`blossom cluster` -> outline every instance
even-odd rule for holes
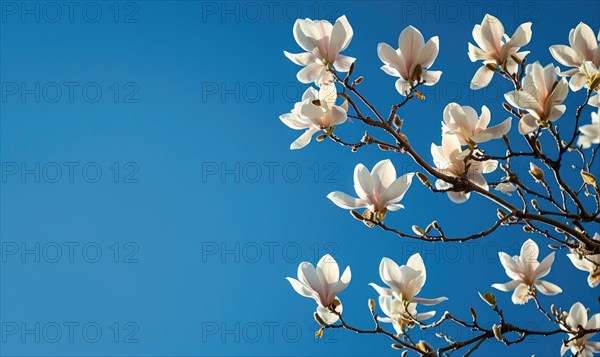
[[[505,94],[505,107],[518,121],[518,133],[527,139],[536,138],[565,114],[565,102],[570,90],[575,92],[587,87],[588,95],[586,103],[599,109],[591,114],[591,123],[579,126],[576,143],[578,151],[589,149],[600,143],[600,95],[592,93],[600,91],[600,31],[596,37],[588,25],[581,23],[569,33],[569,45],[550,46],[550,54],[562,65],[569,68],[564,72],[552,63],[543,65],[539,62],[527,63],[528,51],[520,50],[532,41],[532,23],[523,23],[509,36],[500,20],[488,14],[472,29],[474,44],[468,42],[468,57],[473,62],[481,62],[471,81],[470,87],[474,90],[485,88],[497,74],[511,80],[516,88]],[[353,72],[355,58],[340,54],[349,47],[354,32],[346,17],[342,16],[333,24],[325,20],[298,19],[293,27],[294,39],[305,52],[295,54],[283,52],[292,62],[303,67],[296,75],[301,83],[316,85],[308,88],[290,112],[280,116],[281,121],[290,128],[305,131],[291,144],[290,149],[301,149],[310,143],[313,136],[319,132],[318,141],[334,136],[334,129],[349,119],[349,98],[346,93],[338,93],[336,86],[344,81],[337,73]],[[492,140],[506,140],[512,125],[512,117],[493,123],[490,110],[484,104],[479,113],[473,107],[449,102],[441,114],[441,145],[431,144],[431,153],[436,181],[432,191],[445,192],[452,203],[468,202],[472,191],[489,192],[491,186],[509,196],[515,189],[514,180],[507,179],[489,185],[484,175],[496,171],[500,164],[485,153],[483,145]],[[380,322],[391,323],[397,335],[403,335],[414,326],[435,315],[435,311],[417,312],[418,305],[431,306],[446,301],[446,297],[428,299],[418,296],[426,281],[426,269],[422,258],[418,253],[411,256],[403,266],[386,257],[381,260],[378,274],[387,287],[371,283],[378,295],[379,306],[385,317],[377,317]],[[359,163],[355,168],[353,180],[356,197],[339,191],[332,192],[326,197],[339,207],[348,210],[364,209],[362,216],[370,223],[382,222],[388,212],[405,208],[401,202],[408,191],[415,175],[425,175],[412,172],[399,176],[391,160],[385,158],[370,169]],[[407,99],[413,94],[419,96],[417,89],[420,85],[433,86],[441,80],[442,71],[432,69],[440,48],[440,39],[436,35],[426,41],[421,32],[413,26],[408,26],[399,33],[398,48],[379,42],[376,54],[383,63],[381,71],[396,78],[395,87],[399,95]],[[344,308],[338,295],[347,288],[351,278],[350,267],[346,268],[341,276],[337,262],[329,255],[325,255],[315,266],[305,261],[298,268],[297,279],[287,278],[296,292],[315,301],[317,305],[315,319],[325,327],[338,323]],[[512,291],[512,303],[522,305],[534,299],[537,305],[538,293],[550,296],[563,292],[559,286],[543,279],[550,274],[555,255],[554,251],[539,262],[540,248],[530,238],[522,245],[520,255],[512,256],[500,251],[499,260],[510,280],[506,283],[496,283],[491,287],[505,292]],[[600,313],[588,318],[588,312],[580,302],[573,305],[559,325],[570,337],[561,348],[561,355],[568,350],[579,356],[587,356],[600,351],[600,343],[588,341],[593,334],[577,335],[578,329],[600,329]],[[567,256],[575,267],[589,274],[587,282],[592,289],[600,284],[600,254],[591,254],[572,248]],[[537,181],[545,184],[543,170],[531,161],[530,173]],[[600,242],[600,236],[597,232],[592,239]],[[360,76],[352,85],[358,84],[363,80]],[[401,126],[395,122],[399,136]],[[373,313],[374,302],[369,305]]]

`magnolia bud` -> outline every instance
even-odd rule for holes
[[[544,173],[538,166],[533,163],[530,163],[530,168],[529,172],[532,177],[538,182],[544,181]]]
[[[420,340],[415,346],[422,351],[427,352],[429,353],[434,351],[433,347],[423,340]]]
[[[534,232],[534,229],[529,226],[523,226],[523,231],[528,232],[526,233],[530,233]]]
[[[537,210],[539,211],[539,206],[537,200],[533,199],[531,201],[532,206]]]
[[[369,144],[372,142],[372,138],[366,131],[365,133],[361,140],[362,143]]]
[[[419,227],[415,225],[413,225],[412,228],[413,232],[418,235],[424,235],[426,234],[424,230]]]
[[[369,299],[368,301],[368,305],[370,310],[373,315],[374,313],[374,312],[376,304],[374,300],[373,299]]]
[[[416,174],[421,183],[426,186],[430,188],[432,187],[432,186],[427,176],[424,174],[420,172],[417,172]]]
[[[396,350],[402,350],[404,347],[398,344],[392,344],[391,347]]]
[[[496,65],[491,63],[488,63],[484,65],[490,70],[494,72],[497,72],[497,67]]]
[[[364,77],[363,76],[359,76],[355,81],[354,79],[354,85],[358,85],[359,84],[364,80]]]
[[[403,121],[398,115],[394,115],[393,123],[397,128],[399,130],[401,129],[403,125]]]
[[[321,134],[317,136],[316,140],[319,142],[321,142],[327,138],[327,134]]]
[[[596,186],[597,182],[595,176],[588,172],[581,170],[580,174],[584,182],[589,185]]]
[[[511,57],[515,63],[520,64],[522,64],[522,59],[517,56],[516,54],[511,54]]]
[[[476,310],[472,307],[470,307],[470,311],[473,319],[474,322],[477,318]]]
[[[501,328],[497,325],[494,324],[492,327],[492,330],[494,335],[497,340],[501,342],[503,341],[503,337],[501,332]]]
[[[385,146],[381,144],[378,144],[378,146],[382,151],[386,151],[390,150],[389,147]]]
[[[497,305],[495,296],[493,293],[487,292],[484,294],[478,293],[481,299],[483,300],[489,305],[493,307],[494,307]]]

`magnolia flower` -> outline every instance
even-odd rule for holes
[[[599,285],[600,281],[600,254],[590,255],[586,256],[582,256],[578,254],[573,254],[571,253],[566,255],[571,261],[576,268],[583,271],[589,272],[588,283],[591,288],[594,288]],[[592,239],[600,240],[600,234],[595,233]]]
[[[355,198],[339,191],[331,192],[327,197],[340,208],[347,209],[366,208],[372,212],[379,214],[379,218],[383,218],[388,210],[395,211],[405,207],[398,203],[404,196],[411,184],[414,173],[409,173],[397,178],[395,168],[390,160],[386,159],[379,162],[374,166],[371,172],[362,164],[358,164],[355,168],[354,175],[354,187],[359,198]]]
[[[469,106],[461,106],[456,103],[450,103],[445,107],[443,115],[442,130],[443,134],[453,134],[457,136],[461,145],[466,145],[470,143],[482,143],[493,139],[500,138],[510,130],[511,124],[511,117],[500,124],[490,128],[488,128],[491,119],[491,115],[489,110],[486,106],[482,106],[481,116],[478,116],[475,110]]]
[[[421,321],[428,319],[434,316],[436,312],[432,311],[425,313],[417,313],[416,307],[417,303],[409,303],[407,304],[403,301],[388,295],[379,295],[379,305],[384,314],[388,317],[382,317],[378,316],[377,319],[381,322],[388,323],[392,323],[397,335],[404,334],[404,327],[412,327],[414,324],[414,320]]]
[[[568,93],[568,85],[566,79],[562,78],[556,84],[557,78],[556,69],[552,63],[543,68],[539,62],[536,62],[526,66],[526,74],[523,80],[522,86],[522,90],[516,90],[505,94],[505,99],[513,106],[520,109],[527,110],[527,114],[523,115],[519,123],[519,132],[523,135],[530,133],[541,125],[545,125],[549,122],[554,122],[565,112],[566,106],[562,104]]]
[[[419,253],[415,253],[408,260],[406,265],[399,266],[392,260],[388,258],[383,258],[380,264],[379,271],[382,281],[390,287],[388,288],[381,287],[374,283],[369,284],[381,295],[393,297],[403,302],[427,305],[435,305],[448,299],[445,297],[441,297],[434,299],[428,299],[416,297],[424,285],[426,280],[426,270],[422,259]],[[425,315],[431,317],[430,312]]]
[[[400,94],[406,96],[410,89],[420,80],[424,80],[425,86],[431,86],[438,82],[442,72],[426,70],[434,63],[439,51],[439,38],[436,36],[431,38],[425,43],[422,35],[417,29],[412,26],[408,26],[401,32],[398,42],[399,48],[395,50],[385,42],[378,45],[378,56],[385,65],[380,68],[388,74],[395,77],[400,77],[396,82],[396,88]]]
[[[577,145],[584,149],[590,148],[592,144],[600,144],[600,109],[596,112],[591,112],[591,124],[582,125],[578,128],[581,133],[577,141]]]
[[[298,80],[303,83],[327,83],[331,81],[331,74],[325,70],[332,64],[336,70],[342,72],[347,72],[355,59],[338,53],[347,48],[353,36],[353,30],[345,16],[342,16],[336,20],[334,25],[327,21],[323,20],[299,19],[295,22],[293,31],[295,39],[299,46],[307,52],[295,54],[284,51],[285,56],[289,58],[292,62],[305,67],[297,73]]]
[[[600,313],[595,313],[588,321],[588,311],[582,303],[576,302],[571,308],[565,321],[568,326],[570,327],[572,332],[576,332],[579,326],[587,330],[600,329]],[[565,346],[564,342],[561,347],[561,357],[569,348],[574,355],[580,357],[593,357],[593,353],[600,353],[600,342],[588,341],[597,333],[590,333],[576,339],[572,339],[578,335],[569,333],[568,334],[570,340]],[[562,324],[561,329],[570,333]]]
[[[475,25],[472,32],[473,37],[478,47],[470,43],[468,45],[468,53],[469,57],[472,62],[479,60],[483,60],[483,66],[478,69],[471,81],[470,89],[480,89],[486,87],[493,77],[494,71],[486,65],[493,67],[500,66],[505,68],[508,72],[512,74],[517,72],[518,64],[512,56],[518,57],[519,63],[529,52],[518,52],[520,48],[526,45],[530,42],[532,34],[530,22],[524,23],[518,27],[512,37],[508,37],[500,20],[491,15],[486,14],[481,25]]]
[[[498,165],[497,161],[493,160],[482,161],[474,160],[469,160],[466,164],[464,159],[468,151],[462,151],[459,139],[456,135],[451,135],[447,134],[442,136],[442,146],[431,145],[431,151],[437,171],[446,175],[456,177],[465,177],[474,184],[486,190],[490,189],[483,175],[495,171]],[[450,200],[456,203],[462,203],[468,200],[470,196],[470,192],[462,192],[450,191],[452,185],[438,178],[435,184],[437,189],[444,190],[449,190],[447,193]]]
[[[337,96],[335,85],[331,84],[329,85],[323,85],[318,91],[311,87],[306,90],[302,98],[302,102],[296,103],[291,113],[287,113],[280,116],[280,120],[289,127],[296,130],[306,130],[302,135],[291,144],[290,149],[300,149],[309,144],[313,135],[317,132],[322,130],[326,131],[336,125],[344,123],[346,120],[347,103],[345,100],[339,107],[335,103]]]
[[[495,189],[509,196],[511,196],[514,191],[516,190],[516,186],[514,184],[506,182],[504,182],[496,185]]]
[[[600,47],[597,45],[600,40],[600,31],[597,39],[592,30],[587,24],[580,22],[575,29],[571,29],[569,35],[569,41],[570,47],[565,45],[554,45],[550,47],[550,52],[555,59],[560,63],[568,67],[574,67],[560,74],[564,76],[571,76],[569,83],[571,90],[576,91],[580,90],[586,83],[586,76],[581,67],[587,61],[591,61],[597,68],[600,67]]]
[[[548,255],[542,262],[538,262],[539,247],[533,240],[529,239],[522,245],[520,255],[511,257],[507,254],[503,252],[499,252],[500,261],[505,269],[506,274],[513,280],[504,284],[494,284],[491,286],[501,291],[514,291],[511,301],[515,304],[524,304],[539,291],[545,295],[555,295],[562,292],[561,288],[554,284],[540,279],[549,274],[554,258],[554,252]]]
[[[331,324],[335,323],[338,319],[337,315],[329,310],[336,302],[336,311],[341,313],[342,309],[341,302],[337,299],[337,295],[347,287],[351,279],[351,270],[347,266],[340,279],[338,264],[332,256],[328,254],[322,257],[317,264],[316,270],[312,263],[302,262],[298,268],[298,280],[288,277],[286,278],[290,283],[296,292],[305,297],[314,299],[318,305],[317,312],[324,322]]]

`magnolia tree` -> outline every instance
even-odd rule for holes
[[[493,78],[509,81],[514,89],[504,95],[508,119],[494,124],[489,108],[482,106],[480,114],[474,108],[450,102],[442,113],[441,145],[432,144],[430,153],[418,153],[409,143],[410,132],[405,131],[398,113],[413,98],[424,99],[419,87],[436,85],[442,74],[434,65],[439,49],[439,38],[435,36],[426,41],[418,29],[408,25],[400,34],[397,49],[385,43],[378,44],[377,51],[384,73],[398,78],[394,86],[402,97],[388,112],[376,108],[358,88],[364,77],[355,77],[355,58],[341,54],[351,43],[354,31],[344,15],[332,25],[329,21],[297,20],[293,28],[294,39],[305,52],[296,54],[284,52],[291,61],[303,67],[297,74],[297,80],[310,86],[291,111],[279,117],[285,125],[302,133],[291,145],[290,149],[300,149],[309,144],[315,134],[317,141],[331,140],[354,151],[366,145],[377,145],[381,150],[410,157],[420,168],[420,172],[398,176],[390,159],[378,162],[371,170],[360,163],[354,171],[355,195],[336,191],[327,196],[333,203],[370,227],[378,227],[399,237],[430,242],[463,242],[483,238],[507,226],[519,226],[528,234],[536,234],[547,241],[549,249],[566,254],[575,268],[590,273],[584,284],[595,290],[600,281],[600,192],[596,178],[591,172],[600,142],[600,126],[598,108],[586,115],[586,106],[600,107],[600,36],[583,22],[569,32],[569,45],[551,45],[550,54],[568,70],[562,71],[552,63],[546,65],[530,60],[528,51],[522,51],[532,38],[531,22],[522,24],[509,37],[499,19],[487,14],[472,30],[474,43],[467,44],[470,61],[480,63],[469,85],[473,91],[486,87]],[[318,303],[314,317],[321,327],[316,333],[319,338],[329,329],[346,329],[358,333],[386,335],[403,355],[411,351],[423,356],[445,355],[461,349],[467,356],[487,341],[495,339],[508,346],[524,341],[530,336],[563,335],[560,354],[571,353],[577,356],[590,356],[600,352],[600,343],[590,340],[600,329],[600,313],[593,314],[581,303],[563,307],[540,305],[538,294],[552,296],[562,292],[549,275],[555,256],[554,251],[541,259],[539,246],[530,238],[522,244],[520,255],[512,256],[500,251],[499,258],[509,281],[491,285],[500,292],[511,292],[513,304],[534,304],[552,328],[545,330],[532,330],[506,320],[494,294],[490,292],[478,293],[498,317],[492,326],[479,322],[473,307],[467,320],[447,311],[435,320],[436,312],[423,307],[443,303],[447,297],[425,298],[418,295],[426,280],[426,268],[421,255],[414,253],[403,266],[384,256],[379,267],[380,280],[386,285],[370,284],[378,298],[367,301],[375,327],[363,329],[350,325],[344,317],[340,294],[350,284],[351,272],[348,266],[341,275],[335,259],[327,254],[315,266],[305,261],[298,268],[297,279],[288,278],[294,290]],[[424,228],[414,226],[407,232],[389,226],[383,221],[389,213],[403,208],[401,202],[415,177],[433,193],[444,193],[456,204],[466,204],[472,194],[483,196],[497,204],[497,217],[487,229],[464,236],[451,236],[435,221]],[[418,340],[412,337],[415,331],[438,328],[443,324],[456,324],[475,333],[469,339],[459,340],[439,332],[437,342]],[[359,141],[349,141],[333,131],[349,118],[359,121],[369,129]],[[581,97],[581,105],[569,114],[563,102],[569,94]],[[517,160],[529,165],[529,173],[535,181],[524,180],[514,169]],[[485,144],[496,139],[506,150],[500,153],[490,153]],[[497,170],[504,172],[498,182],[488,182],[485,175]],[[526,150],[514,150],[511,140],[523,140]],[[541,137],[552,144],[542,148]]]

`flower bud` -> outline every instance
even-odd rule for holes
[[[353,84],[356,85],[360,84],[364,79],[364,77],[363,76],[359,76],[356,80],[354,80]]]
[[[498,341],[502,342],[504,338],[503,337],[502,335],[500,326],[494,324],[492,327],[492,330],[495,337]]]
[[[434,351],[433,347],[423,340],[420,340],[415,346],[422,351],[429,353],[433,352]]]
[[[522,64],[522,59],[520,58],[515,54],[511,54],[511,57],[515,63],[520,64],[518,65]]]
[[[537,210],[539,211],[539,206],[537,200],[533,199],[531,201],[532,206]]]
[[[316,139],[318,142],[322,142],[323,141],[327,138],[327,134],[322,134],[318,135]]]
[[[597,185],[597,181],[595,177],[595,176],[588,172],[581,170],[580,174],[584,182],[589,185],[595,186]]]
[[[362,136],[361,142],[365,144],[370,144],[372,142],[372,138],[366,131],[363,137]]]
[[[432,185],[429,180],[428,177],[424,174],[420,172],[417,172],[416,174],[421,183],[426,186],[430,188],[432,187]]]
[[[374,313],[374,312],[376,304],[374,300],[375,299],[369,299],[368,301],[368,305],[370,310],[373,315]]]
[[[424,235],[427,233],[424,230],[419,227],[415,225],[413,225],[412,228],[412,230],[415,234],[420,235]]]
[[[484,294],[478,293],[481,299],[483,300],[489,305],[493,307],[497,306],[497,304],[496,299],[494,294],[489,292],[487,292]]]
[[[403,121],[398,115],[394,115],[393,123],[397,128],[399,130],[401,129],[403,125]]]
[[[537,181],[535,182],[540,182],[544,181],[544,173],[538,166],[533,163],[530,163],[530,168],[529,172],[532,177]]]

